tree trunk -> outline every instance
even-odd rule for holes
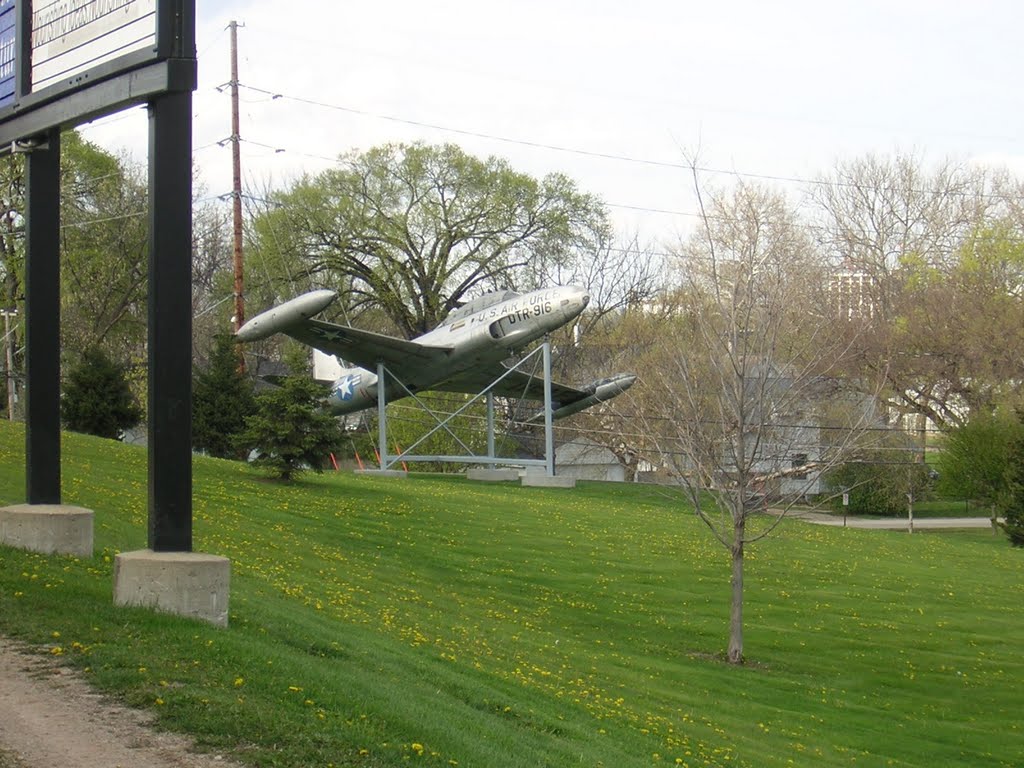
[[[732,564],[731,591],[730,630],[727,659],[730,664],[742,664],[743,660],[743,581],[745,520],[741,518],[734,526],[733,542],[730,549]]]

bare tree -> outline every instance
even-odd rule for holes
[[[194,192],[193,215],[192,302],[193,324],[193,361],[205,361],[207,351],[213,348],[213,340],[218,334],[225,333],[232,327],[230,319],[234,310],[233,298],[232,249],[229,211],[216,200],[210,200]],[[194,180],[194,188],[198,188],[198,183]]]
[[[817,240],[824,253],[836,264],[869,275],[875,314],[889,320],[897,310],[901,268],[906,257],[913,256],[933,266],[947,264],[964,238],[993,207],[997,200],[990,194],[988,173],[980,169],[945,162],[929,173],[913,155],[898,154],[892,159],[870,156],[837,164],[833,172],[813,187],[812,199],[822,217]]]
[[[960,423],[962,403],[987,400],[991,378],[984,363],[970,358],[978,343],[965,343],[960,329],[967,317],[978,311],[969,292],[959,291],[961,281],[953,276],[995,233],[984,233],[997,220],[1012,220],[1017,215],[1016,196],[1005,173],[946,162],[928,171],[913,155],[899,154],[890,159],[870,156],[840,164],[813,189],[812,202],[820,217],[816,240],[825,255],[849,277],[856,277],[861,311],[870,321],[857,342],[859,353],[849,374],[876,376],[880,371],[876,361],[885,361],[887,406],[900,413],[917,416],[922,428],[927,418],[940,426]]]
[[[745,547],[771,533],[796,501],[815,491],[818,475],[848,455],[872,418],[872,403],[857,395],[849,395],[833,374],[850,349],[847,336],[830,331],[827,269],[795,214],[781,194],[741,183],[729,193],[713,195],[705,209],[705,197],[697,186],[703,213],[702,229],[681,247],[678,255],[679,281],[669,316],[659,324],[661,341],[645,365],[646,385],[638,395],[651,453],[685,489],[696,513],[731,556],[731,604],[727,658],[731,663],[743,662],[743,589]],[[774,515],[765,514],[770,499]]]
[[[526,265],[521,289],[555,285],[578,285],[587,289],[591,299],[586,310],[574,322],[552,333],[554,371],[560,379],[581,384],[618,372],[631,372],[637,349],[629,337],[633,316],[655,301],[663,286],[665,272],[662,256],[641,242],[637,235],[621,238],[605,233],[596,239],[593,249],[556,262],[537,259]],[[635,479],[640,453],[631,406],[623,398],[615,398],[557,424],[556,441],[560,444],[586,442],[596,444],[610,451],[623,469],[627,480]]]
[[[523,269],[523,277],[517,287],[528,290],[553,285],[578,285],[587,289],[591,297],[587,310],[574,325],[576,338],[583,337],[609,318],[630,309],[634,309],[652,301],[662,288],[664,275],[663,259],[651,246],[641,243],[639,236],[616,237],[610,232],[597,232],[590,248],[553,261],[541,258],[532,259]]]

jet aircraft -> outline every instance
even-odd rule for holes
[[[387,402],[427,390],[476,394],[489,387],[496,396],[544,400],[544,378],[508,368],[502,362],[514,352],[577,317],[589,303],[589,294],[581,287],[561,286],[521,294],[509,291],[489,293],[473,300],[451,313],[438,327],[414,339],[408,340],[313,319],[338,297],[336,291],[321,289],[298,296],[249,320],[235,334],[239,342],[252,342],[280,332],[356,366],[343,369],[324,405],[338,416],[374,407],[378,404],[378,363],[382,363],[405,388],[389,379],[384,393]],[[552,382],[552,417],[557,420],[614,397],[628,389],[637,378],[632,374],[618,374],[578,388]],[[544,419],[541,411],[532,420]]]

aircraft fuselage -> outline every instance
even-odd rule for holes
[[[442,363],[424,366],[402,383],[414,393],[431,389],[460,373],[486,364],[504,360],[513,352],[571,321],[581,313],[589,302],[589,294],[583,289],[572,285],[539,290],[501,300],[472,313],[455,312],[443,324],[414,340],[423,345],[445,347],[451,350]],[[334,383],[326,405],[335,414],[346,414],[373,407],[378,403],[377,373],[360,367],[344,368],[341,375]],[[384,395],[387,402],[406,396],[406,390],[390,382]]]

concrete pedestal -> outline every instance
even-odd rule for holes
[[[521,479],[521,485],[525,487],[568,488],[576,488],[576,478],[563,476],[549,476],[538,473],[524,473]]]
[[[47,554],[68,554],[91,559],[93,553],[93,511],[84,508],[65,505],[35,504],[22,504],[0,508],[0,544]]]
[[[394,470],[388,469],[384,470],[376,469],[365,469],[363,470],[355,470],[354,474],[359,475],[392,478],[408,478],[408,472],[404,470]]]
[[[114,604],[122,606],[142,606],[165,612],[206,621],[221,627],[227,627],[230,574],[230,561],[224,557],[192,552],[156,552],[146,549],[116,555],[114,569]]]
[[[467,469],[466,475],[467,479],[478,481],[491,482],[495,482],[514,481],[519,479],[519,470],[508,468],[477,467]]]

